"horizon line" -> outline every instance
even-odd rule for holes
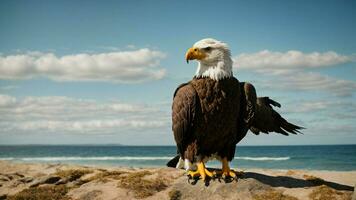
[[[117,144],[110,144],[112,143],[104,144],[97,144],[89,143],[87,144],[0,144],[0,146],[114,146],[133,147],[151,147],[149,146],[156,147],[176,147],[176,145],[153,145],[149,144],[145,145],[137,145]],[[352,144],[280,144],[256,145],[235,145],[238,146],[243,147],[243,146],[247,147],[252,146],[324,146],[343,145],[347,146],[350,145],[356,145],[356,143]]]

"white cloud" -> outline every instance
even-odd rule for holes
[[[339,137],[343,135],[347,135],[351,136],[354,135],[356,127],[354,123],[337,121],[337,123],[333,122],[338,119],[336,118],[328,120],[328,122],[319,122],[310,123],[308,128],[306,132],[306,136],[308,134],[314,134],[326,136],[335,136]],[[351,143],[354,141],[348,141]]]
[[[304,53],[299,51],[275,52],[266,50],[255,53],[248,54],[244,53],[234,57],[234,67],[238,70],[248,70],[259,73],[265,77],[262,77],[263,86],[271,88],[290,90],[310,91],[315,92],[325,92],[337,96],[351,96],[356,90],[356,82],[348,80],[339,79],[318,73],[307,71],[310,69],[326,67],[355,61],[354,56],[341,55],[332,51],[322,53],[318,52],[308,53]],[[266,75],[271,77],[265,80]]]
[[[16,98],[13,97],[8,95],[1,95],[0,93],[0,107],[5,107],[13,105],[16,103]]]
[[[320,101],[292,101],[288,103],[288,107],[287,107],[282,110],[281,109],[281,113],[289,114],[294,113],[306,113],[317,112],[326,109],[330,106],[333,106],[333,102],[322,100],[318,100]]]
[[[345,97],[346,96],[352,96],[352,94],[356,92],[356,82],[348,80],[339,79],[317,73],[313,72],[297,72],[293,73],[287,73],[282,76],[278,76],[276,79],[271,79],[264,82],[265,86],[279,89],[288,90],[295,90],[315,92],[317,93],[322,92],[326,92],[335,96]]]
[[[304,53],[300,51],[292,50],[285,52],[275,52],[267,50],[264,50],[259,52],[250,54],[244,53],[234,57],[234,67],[238,69],[254,70],[259,72],[282,73],[287,70],[298,70],[306,68],[317,68],[335,65],[350,62],[351,62],[355,59],[351,56],[341,55],[335,52],[331,51],[326,52],[322,53],[318,52],[308,53]]]
[[[353,120],[356,116],[356,105],[353,101],[349,99],[345,99],[337,100],[327,98],[329,99],[307,100],[293,100],[285,104],[287,105],[284,109],[280,109],[282,114],[290,114],[301,113],[305,114],[309,116],[313,115],[313,121],[320,117],[325,118],[331,120],[335,118],[342,120]]]
[[[165,76],[166,70],[159,67],[160,60],[164,58],[165,54],[159,51],[150,50],[146,48],[132,51],[121,51],[96,54],[81,54],[67,55],[59,57],[52,53],[32,52],[21,54],[4,56],[0,56],[0,79],[30,79],[36,77],[45,77],[57,81],[107,81],[125,83],[140,82],[161,79]]]
[[[116,131],[120,131],[130,129],[141,129],[160,128],[166,125],[166,122],[151,120],[152,121],[136,120],[130,120],[120,119],[116,120],[112,119],[110,120],[97,120],[75,121],[50,121],[46,120],[32,121],[27,121],[15,126],[14,128],[19,130],[28,131],[35,131],[37,132],[42,130],[47,131],[53,131],[65,133],[68,132],[91,133],[113,133]]]
[[[140,130],[150,131],[160,128],[169,128],[169,114],[159,106],[152,106],[141,104],[131,104],[119,102],[100,102],[91,100],[77,99],[57,96],[39,97],[26,97],[22,99],[18,99],[14,97],[6,95],[0,95],[0,133],[44,133],[90,133],[94,134],[130,132]]]
[[[332,51],[323,53],[316,52],[312,53],[305,53],[297,51],[279,52],[273,52],[267,50],[250,54],[241,54],[234,57],[234,67],[237,71],[241,70],[252,72],[260,87],[275,89],[282,92],[294,92],[298,91],[303,93],[298,94],[297,98],[288,97],[285,103],[281,102],[284,107],[278,111],[288,119],[308,128],[302,131],[306,134],[318,134],[335,135],[335,133],[347,134],[351,134],[355,127],[352,122],[355,118],[355,105],[352,98],[356,91],[356,82],[352,80],[345,80],[322,74],[322,69],[317,72],[313,69],[321,69],[327,67],[335,67],[340,64],[347,63],[356,61],[354,55],[351,56],[341,55]],[[318,95],[309,96],[307,92],[317,94],[328,94],[328,96],[318,96],[320,99],[310,99]],[[268,96],[271,94],[264,94]],[[301,120],[299,123],[297,119]],[[283,94],[288,95],[289,93]]]

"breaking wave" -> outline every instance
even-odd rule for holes
[[[291,158],[289,157],[235,157],[235,159],[244,160],[260,161],[281,161],[288,160]]]
[[[106,156],[102,157],[34,157],[18,158],[12,157],[4,158],[0,158],[0,160],[13,160],[32,161],[85,161],[85,160],[89,161],[93,160],[94,161],[104,161],[109,160],[107,161],[114,160],[168,160],[172,158],[173,157],[161,157],[163,156],[157,157],[136,157],[122,156],[124,157],[118,156]]]

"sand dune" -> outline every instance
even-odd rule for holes
[[[0,161],[0,199],[76,199],[80,200],[103,199],[171,199],[175,200],[182,199],[253,199],[257,200],[268,199],[283,199],[288,200],[303,199],[351,199],[356,181],[356,171],[345,171],[341,172],[331,171],[282,170],[246,169],[237,169],[244,172],[235,180],[218,177],[205,182],[198,180],[188,180],[183,170],[168,168],[142,168],[112,167],[90,167],[59,164],[29,164]]]

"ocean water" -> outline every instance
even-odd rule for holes
[[[176,155],[176,148],[173,146],[134,146],[84,145],[60,145],[56,146],[34,145],[18,145],[14,146],[0,146],[0,160],[10,160],[16,162],[28,162],[61,163],[102,166],[119,166],[142,167],[164,167],[167,161]],[[241,168],[245,169],[252,168],[285,169],[332,170],[341,171],[356,170],[356,145],[313,145],[309,146],[237,146],[236,150],[235,157],[231,164],[233,168]],[[222,167],[218,161],[210,161],[207,166],[214,167]]]

